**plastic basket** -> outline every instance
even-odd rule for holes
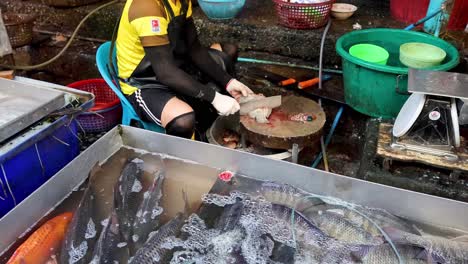
[[[79,115],[77,119],[80,124],[86,132],[101,132],[109,130],[120,123],[122,115],[122,108],[118,97],[107,84],[104,79],[90,79],[76,82],[68,85],[69,87],[95,94],[95,106],[88,111]]]
[[[284,0],[274,0],[276,10],[279,20],[279,24],[286,27],[290,28],[301,29],[309,29],[318,28],[324,26],[327,22],[329,18],[331,10],[334,0],[330,1],[322,1],[319,3],[310,3],[306,4],[300,3],[294,3],[288,2]]]
[[[3,16],[4,23],[10,40],[11,46],[14,48],[19,47],[30,44],[33,38],[33,27],[36,16],[28,14],[6,13]]]

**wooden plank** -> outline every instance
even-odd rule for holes
[[[396,150],[390,147],[392,140],[392,135],[391,133],[393,125],[386,123],[381,123],[379,127],[379,136],[377,148],[377,155],[394,160],[398,160],[406,162],[413,162],[420,163],[436,167],[453,170],[457,170],[468,171],[468,156],[466,142],[462,137],[462,147],[460,147],[457,153],[460,158],[456,161],[450,161],[444,158],[424,153],[414,151],[406,150]]]

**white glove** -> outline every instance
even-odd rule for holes
[[[226,89],[228,93],[232,96],[237,99],[242,96],[248,96],[249,94],[253,94],[252,90],[242,83],[235,79],[231,79],[229,83],[227,84]]]
[[[212,104],[216,109],[218,111],[219,115],[227,116],[235,113],[239,111],[240,107],[239,103],[233,98],[225,95],[219,94],[221,93],[216,92],[215,96],[212,102]]]

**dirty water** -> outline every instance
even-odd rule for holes
[[[189,208],[184,216],[189,216],[184,223],[181,235],[168,236],[163,242],[163,247],[174,252],[165,262],[153,260],[145,263],[398,263],[398,259],[391,248],[384,233],[394,239],[397,251],[402,258],[408,258],[415,263],[433,258],[437,261],[442,259],[448,263],[465,263],[463,258],[468,256],[467,232],[411,222],[392,215],[383,210],[366,208],[333,198],[314,195],[287,185],[263,182],[239,175],[220,181],[221,170],[163,155],[127,148],[122,148],[91,174],[90,179],[96,194],[97,213],[96,218],[104,227],[114,205],[114,187],[119,185],[119,176],[130,160],[142,165],[141,185],[144,190],[149,185],[156,172],[163,169],[165,176],[162,191],[160,224],[169,223],[181,212]],[[74,192],[37,226],[60,213],[73,211],[76,209],[87,186],[86,182]],[[14,250],[26,238],[21,238],[11,251],[0,258],[0,263],[5,263]],[[454,249],[443,247],[439,241],[448,241],[458,247]],[[187,195],[188,205],[184,203],[183,192]],[[363,218],[361,214],[354,212],[363,212],[371,221]],[[167,253],[158,251],[158,258]],[[120,263],[127,263],[129,255]],[[372,226],[373,221],[383,226]],[[461,238],[461,241],[443,240]],[[118,244],[125,249],[126,242]],[[426,247],[430,247],[429,254]],[[377,258],[379,262],[372,262]]]

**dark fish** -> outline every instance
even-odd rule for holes
[[[381,236],[376,237],[371,234],[365,230],[361,227],[354,224],[342,216],[338,214],[331,212],[327,211],[323,211],[312,219],[319,229],[331,237],[346,243],[352,244],[369,245],[378,245],[383,243]]]
[[[128,252],[127,243],[123,241],[122,237],[119,231],[119,227],[118,218],[115,212],[112,212],[107,224],[103,229],[99,237],[99,239],[95,247],[92,260],[91,260],[90,264],[108,264],[123,263],[128,257]]]
[[[153,182],[151,186],[143,195],[143,200],[136,214],[133,226],[133,236],[139,238],[135,242],[135,247],[138,249],[144,244],[147,239],[149,234],[153,231],[158,229],[159,225],[159,220],[160,216],[163,212],[163,208],[161,206],[160,201],[163,195],[162,193],[162,189],[165,176],[163,172],[160,172]]]
[[[126,164],[114,189],[114,206],[117,216],[119,224],[119,229],[123,237],[129,245],[130,249],[133,249],[133,243],[139,239],[133,236],[133,226],[140,203],[142,195],[142,185],[141,180],[143,172],[142,168],[143,166],[143,160],[135,159]]]
[[[178,235],[184,223],[185,216],[181,213],[175,215],[177,216],[159,228],[138,251],[130,263],[140,264],[159,263],[169,263],[172,257],[172,250],[161,247],[161,245],[165,242],[166,238]]]
[[[230,231],[236,228],[239,224],[239,220],[242,215],[242,211],[244,207],[244,203],[242,201],[238,201],[234,204],[230,205],[225,205],[224,210],[215,226],[215,228],[221,231],[221,232],[225,232]]]
[[[168,222],[161,226],[154,234],[150,235],[148,239],[144,245],[140,248],[138,250],[133,258],[130,263],[140,264],[159,263],[169,263],[172,257],[173,250],[162,247],[162,245],[166,242],[167,238],[172,237],[176,237],[180,234],[182,226],[184,225],[185,221],[190,210],[187,195],[184,191],[182,192],[185,203],[184,213],[179,213],[172,219]]]
[[[94,190],[91,184],[88,184],[81,201],[73,216],[73,218],[70,224],[61,250],[60,259],[60,263],[68,264],[83,263],[88,263],[91,259],[95,244],[101,231],[101,225],[98,220],[95,210],[97,210],[95,201],[96,197]]]
[[[447,263],[468,264],[468,244],[434,236],[420,236],[405,232],[394,228],[389,227],[384,229],[394,243],[399,244],[416,246],[425,249],[418,256],[418,258],[441,263]]]

